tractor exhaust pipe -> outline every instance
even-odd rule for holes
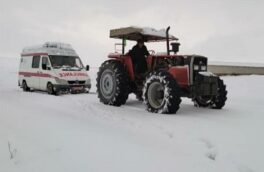
[[[166,36],[167,50],[167,55],[170,55],[170,51],[169,40],[169,33],[170,27],[171,26],[167,27],[166,32]]]
[[[125,38],[123,36],[122,41],[122,55],[126,54],[125,53]]]

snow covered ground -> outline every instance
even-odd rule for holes
[[[184,99],[178,112],[174,115],[166,115],[154,114],[146,112],[143,105],[131,96],[126,105],[119,107],[106,106],[99,102],[95,93],[95,70],[90,71],[93,82],[92,92],[88,94],[53,96],[40,92],[23,92],[17,85],[17,78],[18,58],[0,58],[0,158],[0,172],[7,172],[48,172],[98,172],[106,171],[121,172],[167,172],[171,171],[192,172],[264,172],[263,162],[264,150],[264,136],[263,132],[264,112],[263,108],[264,98],[263,86],[264,82],[264,76],[249,76],[223,77],[229,91],[227,104],[222,111],[202,108],[195,108],[190,100]]]

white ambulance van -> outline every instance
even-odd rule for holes
[[[64,92],[78,93],[81,92],[89,92],[91,87],[91,83],[90,78],[87,72],[89,70],[89,66],[84,67],[81,60],[75,51],[70,44],[61,43],[53,42],[47,42],[40,46],[24,48],[21,54],[21,57],[19,71],[19,80],[18,84],[24,91],[37,90],[47,91],[49,94],[53,94],[55,95]]]

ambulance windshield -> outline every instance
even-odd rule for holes
[[[84,68],[82,63],[79,57],[69,56],[58,56],[53,55],[49,56],[51,64],[53,68],[64,68],[69,70],[82,69]]]

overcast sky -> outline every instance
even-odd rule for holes
[[[129,26],[144,26],[153,27],[159,29],[165,28],[170,25],[172,34],[179,38],[181,44],[180,53],[199,54],[209,57],[209,61],[220,61],[264,63],[263,53],[264,35],[264,0],[258,0],[183,0],[161,0],[157,1],[141,0],[97,0],[95,1],[87,0],[0,0],[0,57],[19,57],[23,47],[37,44],[41,44],[47,41],[57,41],[70,43],[74,47],[85,63],[88,63],[92,66],[97,66],[107,58],[107,54],[114,51],[114,45],[118,40],[109,39],[109,30],[115,28]],[[165,51],[165,43],[159,43],[158,47],[147,43],[149,49],[156,48],[160,51]],[[131,48],[131,44],[129,44],[127,49]]]

